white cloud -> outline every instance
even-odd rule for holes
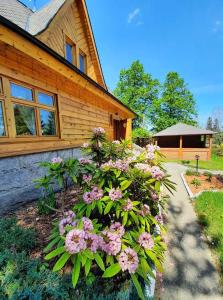
[[[216,33],[223,32],[223,22],[220,20],[216,20],[214,23],[214,25],[212,29],[213,32]]]
[[[133,20],[134,19],[140,14],[140,10],[141,9],[137,8],[136,9],[129,13],[128,17],[128,21],[127,19],[128,23],[131,23]]]
[[[221,84],[213,84],[205,85],[197,87],[191,89],[193,93],[199,94],[208,93],[223,92],[223,83]]]

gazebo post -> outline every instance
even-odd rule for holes
[[[212,151],[212,143],[213,139],[212,135],[210,135],[209,144],[208,158],[209,161],[211,159]]]
[[[180,139],[179,152],[179,159],[183,159],[183,153],[182,149],[183,143],[183,138],[181,134]]]

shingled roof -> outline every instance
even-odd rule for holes
[[[4,17],[17,25],[31,34],[36,35],[47,28],[49,24],[53,18],[66,1],[67,0],[55,0],[51,1],[41,9],[35,12],[30,9],[18,0],[0,0],[0,15]]]
[[[174,125],[163,130],[155,134],[154,137],[169,136],[176,136],[193,135],[201,135],[210,134],[214,134],[215,132],[208,130],[203,129],[193,126],[181,123],[177,123],[179,124]]]

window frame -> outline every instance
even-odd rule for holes
[[[79,50],[78,59],[79,60],[78,64],[79,62],[79,67],[80,71],[84,73],[85,74],[87,74],[87,56],[84,51],[83,52],[80,48]],[[84,59],[84,70],[83,72],[80,68],[80,57],[81,55]]]
[[[35,87],[26,83],[11,78],[7,78],[9,84],[9,88],[11,87],[10,83],[14,83],[25,87],[29,89],[31,89],[32,93],[33,101],[23,99],[14,97],[11,94],[11,89],[10,92],[10,96],[9,94],[10,101],[10,105],[12,109],[13,117],[13,123],[15,134],[14,138],[12,139],[19,140],[27,140],[34,139],[32,140],[44,139],[42,140],[51,139],[58,139],[60,136],[59,128],[58,105],[58,100],[56,94],[50,92],[38,87]],[[35,118],[36,135],[17,135],[16,132],[16,127],[14,113],[14,104],[16,104],[28,107],[34,108]],[[55,126],[56,134],[54,135],[43,135],[42,132],[40,115],[40,111],[41,109],[52,112],[54,112],[55,118]],[[47,95],[49,95],[53,97],[53,106],[45,105],[38,102],[38,92],[43,93]],[[4,139],[7,136],[3,136]]]
[[[0,94],[0,101],[2,109],[3,121],[5,133],[5,135],[1,136],[0,135],[0,139],[3,139],[8,138],[7,121],[6,123],[7,118],[6,120],[5,104],[4,97],[3,98],[2,94]]]
[[[64,45],[65,57],[66,60],[76,66],[77,66],[77,47],[76,43],[67,36],[65,36],[65,41]],[[70,62],[67,58],[67,49],[66,45],[69,44],[71,46],[72,50],[72,62]]]

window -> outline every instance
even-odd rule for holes
[[[79,55],[79,67],[82,72],[86,73],[86,55],[82,52],[80,52]]]
[[[30,101],[34,101],[33,100],[32,90],[23,86],[13,83],[10,84],[11,88],[11,96],[17,98],[26,100]]]
[[[15,126],[16,132],[16,136],[20,137],[23,136],[57,136],[56,109],[55,96],[47,92],[44,92],[37,89],[36,88],[26,87],[21,84],[10,82],[11,92],[14,114]]]
[[[65,58],[71,63],[75,65],[76,65],[76,46],[74,42],[67,37],[66,39],[65,48]]]
[[[0,101],[0,136],[4,136],[6,135],[4,122],[3,107],[3,103],[4,102]]]

